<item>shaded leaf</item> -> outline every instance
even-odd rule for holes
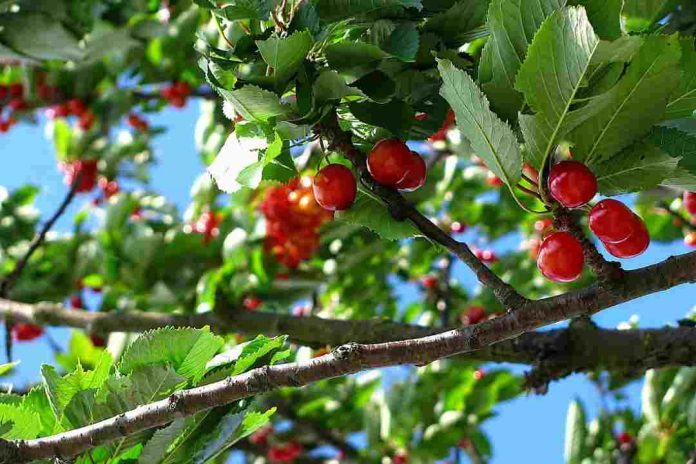
[[[676,169],[679,159],[670,156],[658,148],[649,144],[639,143],[631,146],[608,161],[597,165],[595,170],[598,174],[597,179],[599,186],[599,192],[605,195],[615,195],[646,190],[657,186],[666,179],[673,175]]]
[[[336,213],[335,218],[340,221],[361,225],[371,230],[387,240],[397,240],[421,235],[409,221],[396,221],[389,213],[385,205],[369,196],[361,192],[359,192],[353,205],[350,209]]]

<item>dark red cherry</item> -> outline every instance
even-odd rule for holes
[[[356,197],[357,187],[355,177],[350,169],[340,164],[331,164],[319,170],[314,178],[313,183],[313,192],[317,203],[323,208],[330,211],[338,211],[345,210],[351,207],[354,202]]]
[[[597,191],[597,181],[595,176],[583,163],[575,161],[564,161],[552,167],[549,177],[548,184],[551,195],[562,205],[569,208],[579,207],[590,201],[595,195]]]
[[[613,199],[606,199],[597,203],[591,210],[589,216],[589,226],[593,233],[604,243],[618,243],[628,238],[634,231],[638,227],[635,214],[625,205],[621,202]]]
[[[410,149],[403,141],[396,139],[385,139],[376,144],[368,156],[367,163],[367,167],[370,174],[377,182],[383,185],[391,187],[395,187],[406,178],[413,163],[413,156]]]
[[[544,276],[553,281],[560,282],[570,282],[579,278],[582,273],[584,265],[584,257],[582,248],[580,243],[574,236],[567,232],[554,232],[546,237],[541,246],[537,260],[538,267]]]

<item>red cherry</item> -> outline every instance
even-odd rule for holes
[[[474,371],[473,376],[476,381],[480,381],[485,375],[485,371],[484,370],[479,368]]]
[[[422,157],[415,152],[411,151],[411,160],[408,167],[408,171],[406,175],[396,186],[399,190],[410,191],[418,190],[424,183],[426,178],[427,170],[426,164]]]
[[[470,306],[467,311],[466,316],[466,321],[469,325],[473,325],[478,323],[484,320],[486,316],[486,313],[484,308],[480,306]]]
[[[92,191],[96,185],[97,181],[97,160],[78,160],[70,163],[64,164],[61,165],[61,169],[65,172],[64,181],[66,185],[72,185],[79,176],[80,178],[80,183],[76,191],[79,193],[83,193]]]
[[[138,220],[142,219],[143,215],[142,211],[142,207],[138,205],[136,205],[133,209],[130,215],[130,219],[133,220]]]
[[[466,224],[458,221],[455,221],[451,223],[450,228],[451,232],[455,234],[457,234],[465,232],[466,228]]]
[[[85,104],[82,100],[78,98],[74,98],[67,102],[67,107],[70,114],[77,116],[81,116],[87,109]]]
[[[609,253],[616,257],[626,259],[635,257],[643,253],[648,247],[650,243],[650,237],[646,227],[641,218],[635,215],[634,214],[635,219],[634,220],[635,228],[631,235],[623,241],[616,243],[603,243]]]
[[[95,116],[93,112],[88,110],[79,117],[78,122],[78,126],[84,131],[88,131],[93,125],[95,121]]]
[[[104,197],[108,199],[117,194],[120,190],[119,183],[115,180],[110,181],[105,177],[100,177],[98,183],[99,186],[103,193]]]
[[[177,95],[169,99],[170,104],[176,108],[181,108],[185,107],[186,103],[186,98]]]
[[[409,173],[408,169],[412,166],[413,159],[411,151],[403,141],[395,139],[385,139],[376,144],[368,156],[367,163],[367,167],[371,176],[380,184],[392,187],[396,187],[400,182],[404,180]]]
[[[6,99],[9,93],[9,89],[7,85],[0,85],[0,100],[2,100]]]
[[[83,309],[84,307],[83,301],[79,295],[72,295],[70,299],[70,307],[74,309]]]
[[[597,203],[591,210],[589,216],[589,226],[593,233],[604,243],[618,243],[628,238],[637,227],[635,214],[621,202],[613,199],[606,199]]]
[[[13,338],[17,341],[30,341],[35,339],[39,337],[43,334],[44,329],[40,326],[32,324],[16,324],[12,326],[12,332]]]
[[[696,247],[696,232],[690,232],[685,236],[684,241],[685,245],[689,246],[690,247]]]
[[[251,311],[253,311],[259,308],[262,304],[262,300],[258,298],[253,296],[250,296],[243,299],[243,306],[247,309]]]
[[[450,108],[448,111],[444,122],[440,129],[430,137],[429,136],[429,141],[433,142],[446,140],[447,134],[450,127],[455,124],[455,116],[454,111]]]
[[[102,337],[98,335],[94,334],[90,334],[90,339],[94,347],[98,347],[102,348],[106,346],[106,340]]]
[[[393,464],[407,464],[408,462],[408,456],[409,455],[404,452],[397,454],[393,457],[392,462],[393,460]]]
[[[11,126],[11,124],[9,120],[0,120],[0,133],[7,133],[9,130]]]
[[[183,97],[185,97],[189,96],[191,92],[191,88],[189,84],[186,82],[182,81],[178,81],[173,84],[173,89],[176,95]]]
[[[583,251],[579,241],[574,236],[567,232],[554,232],[547,237],[542,243],[537,261],[538,267],[544,276],[550,280],[558,282],[570,282],[576,280],[582,273],[584,265],[584,260]]]
[[[547,219],[542,219],[535,221],[534,225],[534,229],[537,233],[542,234],[548,229],[553,226],[553,222],[551,219],[545,218]]]
[[[128,124],[133,128],[141,132],[147,132],[149,128],[148,122],[143,119],[135,114],[130,114],[128,117]]]
[[[619,434],[618,433],[617,440],[618,440],[620,444],[628,444],[632,442],[633,438],[630,434],[625,431],[624,431]]]
[[[8,89],[10,97],[22,97],[23,95],[24,89],[23,84],[19,83],[14,83],[9,85]]]
[[[27,108],[27,105],[25,101],[21,98],[14,98],[9,101],[8,106],[14,111],[18,111],[23,110]]]
[[[691,216],[696,216],[696,192],[685,191],[683,195],[683,202],[686,209]]]
[[[438,280],[435,276],[431,275],[427,275],[423,277],[422,277],[420,281],[421,285],[426,289],[431,290],[436,288],[438,284]]]
[[[39,84],[37,87],[37,96],[44,101],[50,101],[54,99],[55,93],[55,88],[51,86],[44,84]],[[0,99],[5,97],[0,96]]]
[[[415,115],[415,119],[418,120],[422,121],[423,120],[427,120],[428,116],[426,113],[418,113]]]
[[[486,184],[492,187],[499,187],[503,185],[503,181],[491,171],[489,171],[487,175],[486,182]]]
[[[67,104],[58,104],[53,107],[53,114],[55,118],[65,118],[69,116],[70,114],[70,110]]]
[[[273,429],[272,425],[268,425],[261,428],[256,431],[249,437],[249,441],[254,444],[260,446],[267,446],[268,436],[272,433]]]
[[[535,182],[538,182],[538,170],[531,165],[527,163],[525,163],[523,167],[523,171],[527,176],[528,177]]]
[[[552,168],[550,173],[548,182],[550,193],[561,205],[571,208],[582,206],[591,200],[597,192],[597,183],[596,178],[592,172],[582,163],[575,161],[563,161]]]
[[[355,178],[351,170],[340,164],[330,164],[319,171],[314,178],[313,183],[313,192],[317,203],[323,208],[330,211],[339,211],[349,209],[355,200],[357,189]]]

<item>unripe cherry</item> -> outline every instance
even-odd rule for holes
[[[589,227],[596,236],[604,243],[617,243],[626,239],[633,233],[636,228],[636,216],[628,207],[618,200],[610,199],[606,199],[597,203],[591,210],[589,216]]]
[[[403,141],[396,139],[384,139],[377,143],[373,148],[368,156],[367,163],[367,167],[370,174],[377,182],[383,185],[391,187],[396,187],[399,183],[405,179],[413,162],[411,151]]]
[[[691,216],[696,216],[696,192],[685,191],[683,197],[683,202],[686,209]]]
[[[427,172],[427,168],[424,160],[418,153],[411,151],[411,156],[409,166],[407,167],[408,171],[406,175],[396,186],[399,190],[410,191],[416,190],[424,184]]]
[[[331,164],[319,170],[314,178],[313,183],[313,192],[317,203],[323,208],[330,211],[338,211],[345,210],[351,207],[354,202],[356,197],[357,187],[355,177],[350,169],[340,164]]]
[[[570,282],[579,278],[582,273],[584,265],[584,260],[583,251],[580,242],[569,232],[555,232],[546,237],[541,246],[537,260],[538,267],[544,276],[552,281],[561,282]]]
[[[650,237],[646,227],[641,218],[635,215],[635,228],[632,234],[626,239],[617,243],[605,243],[604,245],[609,253],[618,258],[622,258],[626,259],[635,257],[643,253],[648,248],[650,241]]]
[[[549,177],[548,184],[551,195],[562,205],[569,208],[579,207],[587,203],[594,197],[597,192],[597,181],[595,176],[583,163],[575,161],[564,161],[552,167]]]

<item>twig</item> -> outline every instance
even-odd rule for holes
[[[0,283],[0,298],[6,298],[32,256],[38,249],[44,241],[48,233],[55,223],[65,211],[75,196],[81,181],[81,175],[79,172],[67,194],[57,209],[40,230],[30,243],[28,248],[23,257],[19,260],[14,268]],[[12,327],[13,323],[12,318],[5,316],[5,351],[8,362],[12,362]]]

